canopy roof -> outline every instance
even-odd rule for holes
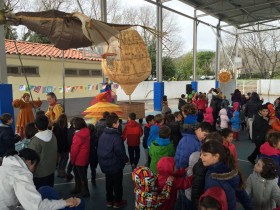
[[[280,19],[280,0],[180,0],[180,1],[189,5],[193,7],[197,10],[203,11],[206,15],[210,15],[224,22],[237,28],[242,28],[253,25],[260,24],[273,21]]]

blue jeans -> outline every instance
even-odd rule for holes
[[[42,199],[57,200],[61,199],[61,198],[55,190],[51,187],[47,186],[43,186],[38,189],[38,192],[41,194],[42,198]],[[82,198],[81,200],[81,203],[76,207],[66,207],[62,209],[64,210],[84,210],[85,208],[85,202]]]

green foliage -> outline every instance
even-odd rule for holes
[[[175,65],[173,59],[170,57],[163,57],[162,62],[163,78],[164,81],[167,81],[174,77],[176,73]]]
[[[17,32],[15,28],[7,27],[9,26],[4,25],[4,31],[5,39],[16,40],[18,37]]]
[[[201,51],[203,52],[198,52],[197,55],[197,62],[198,66],[202,71],[202,73],[206,75],[210,75],[212,71],[211,70],[211,63],[214,57],[215,57],[215,53],[211,51]]]
[[[49,44],[51,43],[48,38],[40,34],[38,34],[29,30],[28,32],[23,35],[23,41],[34,42],[38,43]]]

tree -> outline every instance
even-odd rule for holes
[[[173,80],[173,76],[174,78],[176,73],[175,66],[173,59],[170,57],[166,57],[168,56],[164,57],[163,56],[162,62],[163,78],[163,80]],[[176,79],[175,77],[174,79]]]
[[[198,67],[203,71],[201,72],[205,75],[209,75],[213,74],[213,66],[211,66],[213,60],[215,56],[215,52],[209,51],[202,51],[197,53],[197,61]]]

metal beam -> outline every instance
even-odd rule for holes
[[[100,0],[101,17],[101,21],[106,22],[107,22],[107,0]],[[104,84],[106,81],[106,76],[102,70],[102,80]]]
[[[203,5],[201,6],[195,7],[196,10],[200,10],[205,8],[216,4],[220,2],[221,2],[221,0],[217,0],[210,3],[205,4],[207,5]]]
[[[157,37],[156,42],[156,70],[157,76],[156,74],[157,80],[158,82],[162,82],[162,39],[159,37]],[[162,7],[160,6],[157,6],[157,30],[161,33],[163,28],[162,27],[162,20],[163,22],[162,15]],[[161,2],[161,0],[157,0],[157,2],[159,5],[163,4]]]
[[[8,83],[7,76],[6,56],[5,47],[5,42],[4,29],[4,25],[0,25],[0,84],[6,84]],[[0,0],[0,9],[3,9],[4,7],[4,1],[2,0]]]
[[[216,42],[216,54],[215,58],[216,62],[215,69],[215,79],[217,82],[218,78],[218,73],[220,69],[220,44],[219,39],[221,35],[220,32],[220,20],[219,23],[217,25],[216,29],[217,33]]]
[[[229,12],[242,9],[246,9],[250,8],[255,7],[266,5],[268,4],[279,3],[279,0],[274,0],[276,1],[271,1],[258,4],[256,4],[245,6],[239,8],[235,8],[222,10],[210,12],[205,13],[207,14],[202,14],[197,16],[198,18],[210,15],[216,15],[214,14]]]
[[[151,0],[145,0],[145,1],[158,6],[162,7],[162,8],[177,14],[190,19],[194,20],[194,18],[190,16],[180,12],[176,10],[170,8],[158,3]],[[217,27],[213,25],[203,21],[197,19],[198,22],[207,26],[209,26],[215,28]],[[228,34],[235,36],[235,34],[226,30],[222,29],[219,29],[222,31]]]
[[[194,18],[195,18],[193,22],[193,81],[195,82],[197,80],[196,77],[196,69],[197,47],[197,29],[198,23],[196,17],[196,10],[194,10]]]

